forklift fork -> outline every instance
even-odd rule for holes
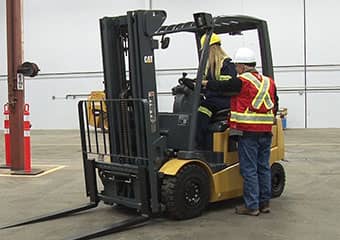
[[[137,226],[142,223],[146,222],[151,218],[147,215],[139,215],[141,216],[136,216],[116,223],[103,229],[98,230],[94,232],[76,237],[70,239],[75,240],[83,240],[92,239],[110,234],[122,231],[127,230],[132,227]],[[56,219],[64,217],[80,212],[97,207],[99,203],[95,202],[93,203],[85,204],[85,205],[75,208],[63,210],[46,215],[41,216],[32,218],[13,224],[7,225],[0,227],[0,230],[12,228],[40,222]]]
[[[122,231],[127,230],[142,223],[147,222],[150,218],[149,216],[145,215],[140,215],[142,216],[138,216],[124,220],[120,222],[115,223],[110,226],[94,232],[73,238],[70,240],[86,240],[95,238]]]
[[[5,229],[21,226],[36,223],[51,220],[60,218],[71,215],[72,214],[87,210],[98,206],[98,202],[95,202],[91,203],[85,204],[79,207],[68,209],[63,210],[59,211],[49,214],[36,217],[28,219],[22,221],[17,223],[4,226],[0,227],[0,230]]]
[[[95,172],[95,160],[86,160],[84,167],[86,179],[86,185],[87,193],[90,198],[90,203],[85,204],[81,206],[75,208],[67,209],[36,217],[25,220],[17,223],[4,226],[0,227],[0,230],[31,224],[46,221],[60,218],[68,216],[73,214],[91,209],[97,207],[100,200],[99,200],[97,192],[97,186]],[[145,214],[143,215],[137,216],[115,223],[112,225],[103,229],[84,235],[71,239],[75,240],[86,239],[91,239],[109,234],[126,230],[132,227],[148,221],[151,218]]]

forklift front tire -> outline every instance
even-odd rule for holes
[[[208,202],[209,198],[210,188],[209,177],[205,170],[201,167],[197,165],[193,164],[187,164],[174,176],[165,175],[163,179],[161,192],[162,196],[162,202],[166,207],[166,211],[170,218],[177,219],[179,220],[193,218],[199,216],[205,208]]]
[[[271,173],[272,191],[272,198],[275,198],[281,196],[285,186],[285,172],[283,166],[279,163],[273,163],[271,167]]]

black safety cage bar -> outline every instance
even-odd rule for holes
[[[197,80],[194,95],[195,97],[192,104],[193,109],[198,109],[199,103],[199,97],[201,86],[201,81],[203,78],[204,71],[208,57],[209,41],[213,32],[217,34],[225,34],[236,35],[248,30],[257,30],[261,54],[262,72],[265,75],[274,78],[270,43],[267,24],[266,21],[256,18],[242,15],[232,16],[220,16],[209,19],[210,14],[202,13],[194,13],[194,19],[195,21],[166,26],[162,26],[154,32],[153,36],[164,36],[168,34],[183,32],[190,32],[195,34],[196,39],[196,43],[199,59],[199,65],[196,78]],[[194,147],[194,140],[197,118],[197,111],[193,110],[191,118],[188,149],[193,151]],[[201,46],[200,39],[203,34],[207,34],[207,40],[203,47]],[[208,24],[199,26],[199,22],[202,18]]]
[[[260,47],[261,51],[261,60],[262,64],[263,74],[274,78],[274,75],[272,65],[272,61],[271,50],[267,25],[266,21],[256,18],[244,15],[236,15],[234,16],[218,16],[213,18],[213,22],[212,26],[213,30],[216,34],[224,34],[229,33],[230,35],[239,34],[243,31],[252,30],[258,30],[258,34]],[[207,31],[204,29],[197,27],[195,22],[185,22],[187,23],[174,24],[160,27],[155,33],[154,36],[182,32],[189,32],[196,33],[197,48],[201,49],[199,38]]]
[[[230,32],[239,31],[240,29],[245,30],[249,30],[257,28],[258,23],[263,22],[263,20],[243,15],[239,15],[235,16],[219,16],[213,18],[213,26],[215,33],[226,33]],[[157,30],[154,35],[160,35],[173,33],[180,32],[200,32],[203,30],[197,27],[195,22],[191,21],[182,23],[164,26]]]

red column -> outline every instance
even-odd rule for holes
[[[9,118],[10,124],[10,131],[11,137],[10,141],[11,163],[11,170],[24,170],[24,126],[23,121],[24,99],[24,89],[20,88],[17,83],[17,69],[22,63],[23,56],[22,43],[22,0],[6,0],[7,18],[7,27],[8,71],[8,99],[10,114]]]

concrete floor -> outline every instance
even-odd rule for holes
[[[228,201],[212,205],[201,217],[185,221],[173,221],[166,219],[155,219],[145,226],[101,238],[99,239],[134,239],[172,240],[185,239],[207,239],[211,240],[228,239],[291,239],[305,240],[318,239],[340,239],[340,208],[338,207],[340,196],[340,129],[291,129],[285,131],[286,139],[286,161],[284,165],[287,177],[286,189],[281,197],[272,201],[272,213],[257,217],[239,216],[234,214],[234,208],[241,200]],[[78,131],[32,131],[32,145],[33,165],[43,164],[54,165],[65,165],[65,168],[38,178],[8,177],[0,177],[0,226],[27,218],[78,205],[87,202],[84,192],[83,175]],[[102,204],[99,208],[74,216],[38,224],[6,230],[0,230],[0,239],[65,239],[93,231],[134,215],[128,212],[110,207]],[[3,149],[0,150],[1,162],[3,162]],[[1,146],[3,146],[3,138],[0,139]]]

